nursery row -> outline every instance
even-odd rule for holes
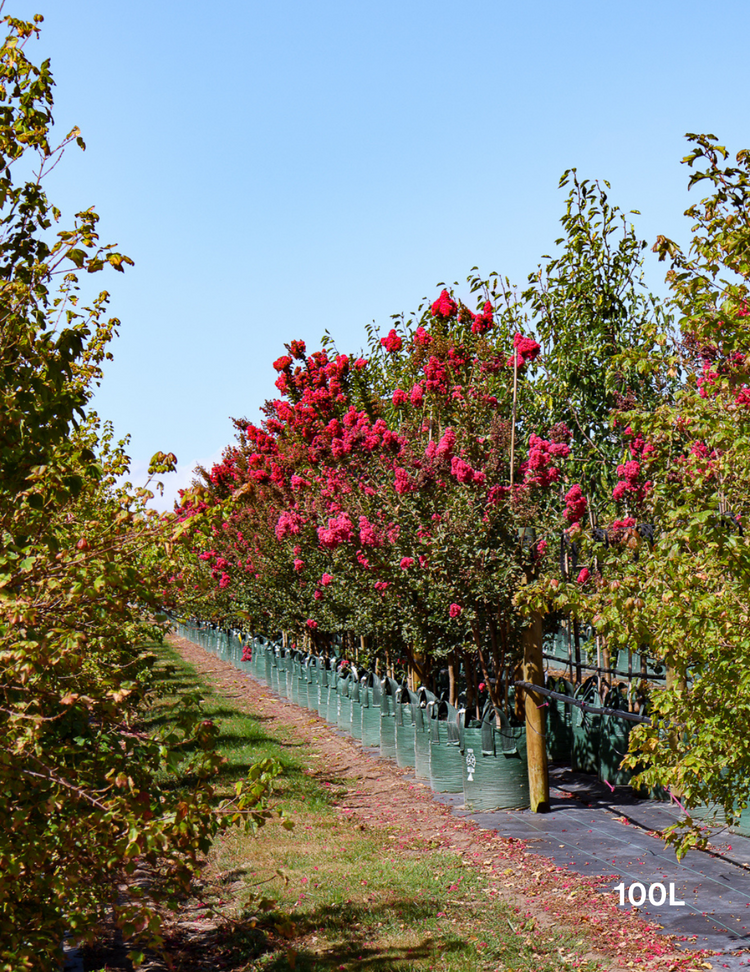
[[[222,657],[295,704],[308,708],[330,723],[404,767],[413,767],[418,780],[428,783],[435,792],[463,793],[466,808],[475,811],[529,807],[525,722],[517,718],[512,707],[507,715],[486,702],[480,719],[473,718],[460,701],[457,707],[422,686],[416,692],[390,676],[383,677],[336,657],[315,656],[256,636],[248,641],[235,633],[228,634],[209,625],[179,622],[175,625],[179,634]],[[547,754],[551,760],[571,763],[579,771],[596,774],[611,785],[628,784],[631,774],[618,767],[627,750],[631,724],[613,714],[593,715],[572,703],[549,697],[545,705]],[[598,682],[592,677],[575,689],[569,681],[548,674],[545,686],[580,702],[599,704]],[[627,710],[627,700],[621,686],[615,686],[605,694],[605,708]],[[511,701],[516,690],[509,685]]]

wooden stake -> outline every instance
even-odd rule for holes
[[[550,811],[548,769],[546,747],[546,718],[543,704],[545,700],[540,694],[532,691],[524,690],[526,725],[526,741],[531,808],[533,812],[541,813]],[[543,639],[542,616],[538,611],[533,613],[530,625],[524,629],[523,636],[524,657],[523,666],[523,680],[543,687],[544,680],[543,663]]]

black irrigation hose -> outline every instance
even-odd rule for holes
[[[574,698],[545,688],[523,680],[515,680],[514,685],[573,705],[587,712],[594,714],[604,714],[632,722],[652,725],[651,719],[634,713],[605,707],[598,707]]]
[[[580,664],[573,660],[573,666],[599,672],[603,674],[612,674],[636,680],[640,680],[644,678],[649,681],[666,680],[666,675],[660,675],[652,674],[644,676],[642,673],[632,672],[626,672],[609,668],[602,668],[592,665],[581,663]],[[543,653],[543,658],[556,661],[564,665],[564,667],[570,667],[570,660],[561,656],[548,653]]]

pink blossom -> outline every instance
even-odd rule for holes
[[[360,357],[355,360],[355,361],[353,366],[355,370],[360,371],[364,370],[368,363],[368,360]]]
[[[225,571],[221,577],[219,583],[219,587],[223,589],[227,587],[230,582],[230,576]]]
[[[292,358],[287,355],[278,358],[273,364],[274,369],[280,372],[285,370],[289,368],[292,363]]]
[[[437,456],[448,458],[451,454],[454,448],[456,440],[455,432],[451,429],[447,428],[438,443],[436,449]]]
[[[579,573],[576,582],[580,585],[584,585],[588,581],[590,577],[590,573],[588,569],[584,567]]]
[[[318,628],[318,622],[313,619],[308,619],[306,622],[307,627],[312,630],[314,630]]]
[[[418,326],[414,334],[413,338],[415,346],[420,347],[428,347],[432,342],[432,338],[422,326]]]
[[[413,491],[414,487],[410,481],[407,473],[405,469],[399,466],[395,471],[395,476],[394,487],[397,493],[400,495]]]
[[[416,383],[411,390],[409,397],[410,402],[413,406],[418,407],[422,405],[424,400],[424,388],[420,385]]]
[[[529,361],[534,361],[539,354],[541,349],[539,344],[532,339],[525,337],[519,333],[514,334],[514,344],[515,352],[507,362],[508,366],[512,367],[515,364],[519,369],[526,365]]]
[[[410,557],[403,557],[400,562],[400,567],[402,570],[406,570],[414,565],[414,558]]]
[[[431,313],[436,317],[442,318],[446,320],[454,318],[458,310],[458,306],[448,293],[445,288],[436,301],[431,306]]]
[[[399,407],[406,404],[408,400],[408,397],[405,391],[399,388],[397,388],[393,393],[392,398],[392,402],[394,406]]]
[[[449,608],[449,614],[450,618],[456,618],[461,614],[463,609],[460,605],[456,603],[452,603]]]
[[[458,457],[454,456],[451,461],[451,474],[461,483],[470,483],[473,481],[474,471],[471,466],[462,459]]]
[[[320,581],[321,586],[329,586],[333,580],[333,576],[328,573],[324,573],[321,578]]]
[[[317,589],[314,592],[314,599],[318,600],[322,599],[323,595],[322,591],[321,591]]]
[[[383,596],[390,585],[388,582],[381,581],[377,581],[374,585],[375,590]]]
[[[298,572],[303,570],[305,566],[304,561],[298,558],[293,561],[294,570]]]
[[[385,348],[388,353],[395,353],[401,350],[403,342],[401,337],[397,333],[395,329],[391,329],[387,337],[381,339],[380,344]]]
[[[494,322],[494,311],[491,302],[487,301],[484,305],[482,312],[474,316],[474,318],[471,329],[473,333],[480,335],[487,332],[492,326]]]
[[[618,475],[626,479],[631,483],[640,475],[641,470],[640,463],[633,459],[631,459],[622,465],[618,466],[617,471]]]
[[[619,502],[624,496],[628,490],[628,486],[627,482],[623,481],[619,481],[615,486],[613,490],[613,499]]]
[[[379,545],[378,539],[374,527],[364,515],[359,518],[359,531],[360,541],[363,546],[372,546],[374,547]]]
[[[448,373],[443,361],[432,355],[425,365],[424,370],[426,381],[426,390],[434,392],[444,394],[448,392]]]
[[[298,534],[300,531],[300,519],[298,515],[292,512],[286,511],[279,516],[275,529],[277,539],[282,540],[288,534]]]
[[[587,498],[583,495],[580,485],[576,484],[568,491],[565,497],[566,507],[564,513],[565,518],[571,523],[580,522],[587,510],[588,504]]]
[[[335,549],[343,543],[347,543],[351,541],[353,537],[353,527],[351,521],[346,513],[340,513],[337,517],[328,519],[328,528],[318,527],[317,532],[321,546],[327,549]]]

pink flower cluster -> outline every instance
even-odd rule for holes
[[[618,502],[628,496],[637,503],[641,503],[652,486],[650,482],[641,483],[640,479],[641,475],[641,465],[637,460],[632,459],[617,467],[617,473],[621,478],[614,488],[612,497]]]
[[[480,313],[473,315],[473,319],[471,329],[474,334],[480,335],[485,333],[493,326],[494,320],[494,310],[490,301],[486,301],[484,305],[483,309]]]
[[[359,535],[362,546],[378,547],[380,543],[373,524],[364,516],[360,516],[359,521]]]
[[[407,472],[403,467],[396,467],[395,472],[394,487],[399,496],[413,491],[417,488],[411,481]]]
[[[381,346],[383,346],[388,353],[395,353],[401,350],[403,343],[402,338],[396,333],[395,329],[391,329],[389,333],[385,338],[381,338]]]
[[[420,325],[416,330],[413,337],[413,340],[415,347],[427,347],[431,344],[433,339],[429,333]]]
[[[484,483],[486,479],[485,473],[480,471],[475,470],[464,460],[455,456],[451,460],[451,475],[459,482],[463,484],[475,484],[479,485]]]
[[[588,504],[587,498],[583,494],[580,485],[576,484],[568,491],[565,497],[566,506],[564,512],[564,516],[571,524],[580,522],[587,510]]]
[[[351,521],[346,513],[342,512],[336,518],[329,518],[328,524],[328,528],[319,527],[317,531],[318,536],[321,546],[332,551],[342,544],[351,542],[353,535],[353,527]]]
[[[449,376],[445,364],[437,357],[432,355],[424,367],[424,372],[426,380],[425,386],[428,391],[440,394],[447,394],[449,387]]]
[[[545,488],[559,480],[560,470],[554,464],[555,460],[567,458],[570,453],[570,449],[566,442],[552,442],[532,433],[529,440],[529,451],[527,460],[519,466],[519,470],[524,476],[524,485]]]
[[[436,301],[431,306],[431,313],[436,317],[446,320],[455,318],[458,310],[458,305],[451,297],[445,288]]]
[[[428,459],[438,458],[449,459],[454,449],[456,438],[455,433],[452,429],[448,428],[438,442],[431,441],[426,448],[425,455]]]
[[[539,344],[532,339],[524,336],[517,332],[514,336],[514,353],[508,360],[507,365],[511,367],[515,366],[520,369],[529,362],[535,360],[538,356],[541,349]]]
[[[449,607],[449,617],[454,619],[458,617],[462,612],[462,607],[456,603],[452,603]]]
[[[283,511],[279,517],[275,529],[275,533],[278,540],[281,540],[289,534],[299,534],[301,521],[299,515],[293,512],[287,511]]]

